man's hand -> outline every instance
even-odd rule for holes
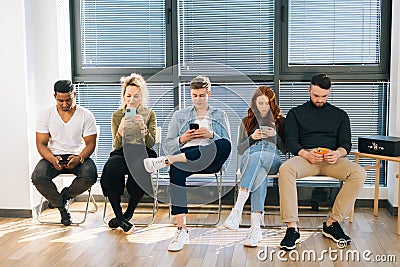
[[[193,138],[212,138],[214,137],[213,132],[208,129],[204,127],[202,127],[196,130],[193,130],[195,131],[191,134],[195,137]]]
[[[204,127],[199,128],[201,129],[194,130],[196,129],[188,130],[181,136],[180,135],[179,142],[182,144],[197,138],[213,138],[214,136],[214,132]]]
[[[68,158],[68,164],[64,167],[67,169],[73,169],[79,165],[80,163],[80,157],[75,155],[70,155]]]
[[[63,169],[63,165],[59,164],[59,161],[62,159],[61,156],[54,156],[52,161],[50,162],[52,163],[54,168],[57,170],[61,170]]]
[[[330,164],[335,164],[340,157],[341,157],[341,152],[340,154],[339,150],[327,150],[329,151],[325,154],[324,155],[324,159]]]
[[[194,132],[195,130],[194,129],[190,130],[190,129],[186,131],[183,135],[179,137],[179,141],[182,145],[183,144],[194,139],[195,138],[194,136]]]
[[[324,161],[324,156],[315,152],[312,150],[308,151],[304,149],[303,149],[299,151],[298,155],[308,160],[311,164],[318,163]]]

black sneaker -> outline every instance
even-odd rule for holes
[[[65,207],[61,207],[59,208],[58,208],[60,212],[61,216],[61,223],[66,226],[68,226],[72,224],[70,213],[67,211]]]
[[[119,227],[123,230],[125,234],[131,234],[134,230],[134,225],[128,221],[126,220],[124,220],[120,222],[120,226]]]
[[[132,213],[127,211],[126,210],[124,214],[123,212],[123,216],[128,222],[133,216],[133,211]]]
[[[121,221],[120,220],[116,218],[112,218],[107,224],[107,225],[110,229],[114,229],[118,228],[121,224]]]
[[[349,243],[351,242],[351,238],[347,235],[346,235],[338,222],[333,222],[331,226],[328,227],[326,224],[324,221],[323,226],[322,234],[326,237],[331,239],[337,243],[341,240],[345,240],[348,244]]]
[[[297,227],[297,231],[294,227],[288,227],[286,231],[285,237],[283,239],[280,244],[280,248],[281,248],[285,250],[292,250],[296,248],[296,244],[300,242],[300,234],[298,229]]]

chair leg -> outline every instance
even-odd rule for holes
[[[90,212],[96,212],[98,208],[97,204],[94,199],[94,198],[91,193],[91,187],[88,191],[88,196],[86,202],[86,206],[84,210],[69,210],[69,212],[83,212],[84,214],[82,220],[78,222],[72,222],[72,225],[78,225],[83,223],[86,221],[87,215],[89,211],[89,205],[92,200],[95,209]],[[57,221],[50,221],[42,220],[41,216],[42,210],[42,206],[44,201],[44,197],[42,195],[41,200],[39,206],[39,208],[37,214],[37,218],[38,222],[45,224],[61,224],[61,221],[55,222]]]
[[[217,214],[217,218],[216,221],[208,223],[188,223],[185,225],[192,226],[215,226],[220,222],[222,206],[222,171],[219,172],[214,174],[216,179],[217,190],[218,194],[218,207],[216,211],[212,210],[197,211],[191,212],[195,214],[198,213],[204,213]],[[170,222],[171,220],[171,216],[169,212],[170,218]],[[171,208],[170,211],[171,212]]]

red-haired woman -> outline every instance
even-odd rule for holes
[[[240,165],[242,170],[242,174],[239,192],[236,203],[230,214],[224,223],[224,226],[229,229],[238,229],[240,224],[243,207],[251,191],[251,226],[244,242],[244,246],[256,247],[258,243],[262,238],[260,225],[263,221],[264,209],[264,205],[267,189],[267,175],[277,173],[281,164],[278,149],[285,152],[285,148],[283,142],[283,127],[284,119],[279,108],[274,91],[267,86],[259,86],[253,94],[247,116],[242,119],[242,123],[239,131],[238,150],[238,154],[241,155]]]

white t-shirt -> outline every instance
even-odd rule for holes
[[[51,151],[54,155],[63,154],[72,154],[79,155],[85,145],[83,137],[89,136],[97,133],[96,122],[92,113],[85,108],[76,105],[76,109],[73,115],[67,123],[63,121],[58,112],[56,107],[54,106],[45,110],[38,119],[36,132],[41,133],[50,133],[50,138],[48,146]]]
[[[212,139],[206,138],[197,138],[187,142],[182,148],[194,146],[204,146],[209,145],[212,141]],[[199,128],[205,127],[205,128],[209,130],[212,129],[212,120],[207,116],[202,120],[200,121],[197,117],[196,120],[193,122],[199,124]]]

